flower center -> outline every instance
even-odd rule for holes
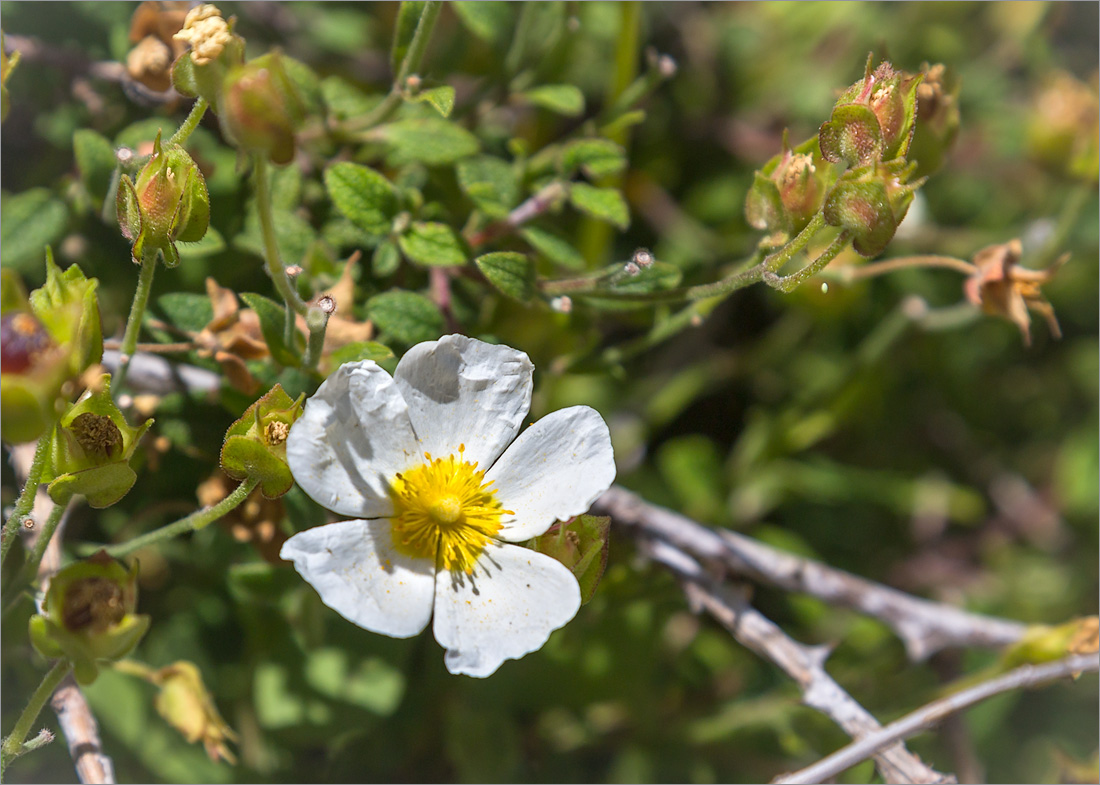
[[[471,573],[477,558],[499,529],[501,516],[512,512],[501,507],[491,483],[484,480],[484,472],[463,459],[464,445],[460,445],[459,454],[437,459],[426,453],[426,462],[396,475],[391,485],[390,494],[395,506],[395,513],[391,520],[394,546],[401,553],[417,558],[434,558],[440,569]]]

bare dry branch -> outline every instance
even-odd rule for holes
[[[592,507],[593,514],[610,515],[614,521],[636,536],[667,541],[706,561],[720,564],[734,573],[760,583],[815,596],[830,604],[854,609],[882,621],[891,627],[902,640],[912,661],[921,661],[942,648],[954,646],[1000,647],[1018,641],[1026,629],[1025,624],[967,612],[952,606],[922,599],[815,561],[784,552],[732,531],[709,528],[673,511],[648,503],[632,492],[614,485]]]
[[[642,542],[641,547],[651,558],[669,568],[681,578],[688,601],[704,609],[725,626],[738,642],[776,664],[797,682],[802,691],[804,703],[828,716],[856,740],[878,732],[882,728],[874,717],[829,676],[823,665],[830,652],[829,647],[812,647],[796,642],[729,588],[715,583],[695,559],[667,542],[655,539]],[[953,777],[936,772],[907,750],[902,743],[877,747],[874,755],[876,763],[885,780],[891,783],[946,783],[955,781]]]
[[[1072,655],[1056,662],[1039,665],[1024,665],[1010,672],[930,703],[873,733],[869,734],[810,766],[775,781],[785,783],[814,783],[821,782],[874,755],[884,748],[932,726],[952,715],[1000,693],[1043,685],[1048,682],[1089,672],[1094,673],[1100,670],[1100,654]]]

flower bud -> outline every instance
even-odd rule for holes
[[[866,257],[873,257],[882,252],[893,237],[911,202],[915,191],[924,182],[906,183],[916,164],[908,164],[900,158],[886,164],[875,163],[846,172],[830,192],[823,207],[823,217],[831,225],[840,227],[852,233],[854,250]]]
[[[47,490],[56,503],[64,503],[75,494],[84,495],[90,507],[101,508],[114,504],[128,492],[136,480],[136,475],[129,462],[141,437],[154,421],[149,419],[138,428],[131,427],[110,397],[109,386],[110,376],[104,373],[98,390],[89,390],[61,419],[56,428],[50,451],[48,465],[44,467],[41,481],[48,484]]]
[[[173,37],[175,44],[190,46],[190,50],[176,59],[171,72],[172,84],[179,93],[190,97],[202,97],[213,107],[219,107],[222,88],[226,73],[244,62],[244,40],[234,33],[235,17],[224,20],[216,6],[207,3],[189,10],[181,28]]]
[[[1030,157],[1057,172],[1095,182],[1100,168],[1100,135],[1098,131],[1098,99],[1094,76],[1093,85],[1086,84],[1067,73],[1061,72],[1054,75],[1035,100],[1028,124],[1028,149]]]
[[[582,604],[587,603],[593,596],[606,567],[609,546],[610,518],[587,515],[581,515],[568,522],[559,522],[544,534],[534,539],[532,545],[534,550],[554,558],[570,570],[577,579],[580,587]]]
[[[913,132],[916,109],[916,91],[922,76],[895,71],[888,62],[883,62],[872,72],[873,57],[868,56],[864,78],[847,89],[835,104],[831,118],[821,126],[819,133],[821,152],[825,159],[835,162],[843,162],[850,166],[861,166],[877,160],[887,160],[906,155]]]
[[[2,325],[0,336],[0,427],[6,440],[15,443],[37,439],[53,425],[66,403],[65,384],[101,359],[102,341],[96,292],[98,280],[86,279],[75,264],[63,272],[54,263],[51,252],[47,249],[45,285],[27,297],[15,273],[10,270],[0,271],[0,318]]]
[[[941,64],[929,66],[926,62],[921,68],[923,77],[917,88],[917,119],[912,143],[906,157],[918,164],[915,176],[927,176],[940,168],[946,154],[954,143],[960,124],[960,112],[958,107],[959,81],[955,73]]]
[[[126,175],[122,176],[117,197],[117,212],[123,236],[132,241],[132,260],[138,264],[151,255],[160,252],[167,267],[174,267],[180,262],[176,241],[196,242],[202,239],[208,227],[210,211],[208,193],[203,175],[194,161],[180,145],[169,144],[162,148],[159,132],[152,155],[134,182]]]
[[[77,680],[84,684],[91,683],[98,676],[98,662],[117,660],[129,654],[147,631],[150,621],[148,616],[134,614],[137,597],[137,562],[128,570],[123,564],[101,551],[88,559],[65,567],[52,578],[41,607],[41,612],[30,619],[29,628],[32,645],[44,656],[50,658],[67,658],[72,662]]]
[[[745,209],[746,219],[752,227],[777,234],[777,240],[784,241],[802,230],[819,210],[829,183],[831,166],[821,157],[816,136],[792,150],[784,131],[782,152],[774,157],[760,170],[755,173],[754,182],[746,198]]]
[[[218,711],[203,681],[200,670],[192,663],[187,661],[179,661],[151,673],[150,680],[161,689],[154,701],[157,712],[183,735],[189,743],[201,742],[208,756],[214,761],[225,760],[232,764],[237,762],[226,742],[237,740],[237,736]]]
[[[221,465],[226,474],[239,481],[251,476],[259,476],[261,493],[268,498],[276,498],[288,492],[293,485],[293,478],[286,460],[286,439],[292,426],[302,413],[304,393],[295,401],[290,399],[281,386],[276,384],[269,392],[252,404],[228,430],[221,454]]]
[[[242,150],[263,155],[276,164],[287,164],[293,159],[295,150],[294,134],[302,120],[304,111],[301,97],[286,72],[278,52],[259,57],[229,72],[225,80],[218,113],[223,123],[223,130]]]

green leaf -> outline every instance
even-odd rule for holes
[[[391,67],[394,73],[398,73],[413,38],[425,4],[422,0],[404,0],[400,4],[395,25],[394,39],[391,54]]]
[[[617,173],[623,170],[627,164],[625,151],[621,146],[609,140],[600,138],[575,140],[565,148],[562,157],[563,167],[567,176],[579,169],[583,170],[586,175],[593,179]]]
[[[400,252],[397,246],[393,241],[387,240],[376,247],[371,262],[371,271],[374,276],[380,278],[390,275],[396,271],[400,263]]]
[[[41,261],[45,246],[55,244],[60,238],[68,225],[68,211],[65,204],[46,188],[35,188],[16,195],[4,194],[0,201],[0,260],[4,267],[13,267],[36,277],[40,275]]]
[[[495,252],[480,256],[475,261],[478,268],[492,284],[504,294],[514,299],[525,302],[531,299],[535,292],[535,266],[525,255],[514,252]]]
[[[573,117],[581,115],[584,111],[585,105],[584,95],[578,87],[568,84],[543,85],[524,92],[520,96],[530,103],[563,115]]]
[[[519,187],[513,167],[504,160],[490,156],[478,156],[460,161],[456,167],[456,175],[461,188],[479,208],[488,215],[495,218],[505,217],[519,199]]]
[[[224,238],[213,226],[208,226],[205,234],[200,241],[192,243],[182,242],[177,246],[181,258],[202,258],[225,250],[226,245]]]
[[[73,136],[73,149],[76,162],[83,184],[98,206],[102,204],[107,195],[117,163],[114,147],[109,140],[91,129],[78,129]]]
[[[345,363],[368,360],[379,362],[393,356],[392,350],[383,344],[375,341],[362,341],[348,344],[333,351],[329,356],[328,360],[332,367],[336,367]]]
[[[255,311],[259,319],[263,337],[273,358],[282,365],[296,367],[300,361],[300,346],[292,348],[287,346],[284,339],[285,319],[285,307],[257,293],[243,293],[239,296],[244,303]],[[296,330],[295,335],[301,335]]]
[[[368,317],[387,335],[405,344],[413,344],[436,338],[441,334],[444,324],[443,314],[427,297],[416,293],[400,290],[394,290],[374,296],[367,303]]]
[[[338,76],[330,76],[321,81],[321,94],[331,120],[340,121],[366,114],[374,109],[383,100],[380,94],[369,95],[353,84]]]
[[[627,275],[614,281],[609,288],[613,291],[623,293],[645,293],[670,289],[678,286],[682,278],[682,272],[680,268],[673,264],[662,262],[655,262],[649,266],[642,268],[634,275]]]
[[[594,217],[608,222],[623,230],[629,226],[630,220],[629,211],[620,191],[613,188],[599,188],[583,183],[574,183],[570,189],[570,201],[578,210]]]
[[[277,247],[284,264],[300,264],[317,236],[309,222],[296,213],[286,210],[273,210],[273,220]],[[254,207],[247,212],[243,229],[233,240],[235,247],[254,254],[262,259],[265,255],[262,234],[258,214]]]
[[[433,222],[414,222],[399,239],[399,244],[402,251],[411,261],[430,266],[451,266],[464,265],[467,260],[466,252],[461,241],[449,225]]]
[[[431,166],[448,164],[477,153],[480,147],[477,137],[464,128],[441,118],[428,117],[400,121],[379,127],[373,132],[390,147],[390,160],[393,165],[398,166],[414,162],[421,162]]]
[[[410,99],[414,102],[427,102],[437,110],[444,118],[449,117],[453,109],[455,101],[455,91],[453,87],[446,85],[422,91]]]
[[[449,6],[457,15],[467,29],[481,39],[491,43],[503,43],[510,35],[514,27],[516,7],[511,3],[474,0],[468,0],[465,2],[453,3]]]
[[[179,292],[174,292],[163,295],[157,299],[157,306],[165,315],[170,323],[181,330],[196,333],[202,330],[213,318],[213,306],[208,296],[199,294]]]
[[[587,267],[584,257],[575,247],[566,240],[548,230],[535,227],[526,227],[519,233],[532,247],[549,260],[561,266],[571,270],[583,270]]]
[[[328,167],[324,173],[324,182],[329,195],[338,210],[360,227],[371,234],[382,235],[389,232],[398,207],[397,193],[392,184],[381,174],[368,167],[348,162],[340,162]]]

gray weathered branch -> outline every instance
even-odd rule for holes
[[[796,642],[731,589],[712,580],[696,560],[678,548],[662,540],[648,540],[641,543],[642,550],[651,558],[672,570],[680,578],[689,602],[706,610],[728,630],[738,642],[774,663],[798,683],[806,705],[825,714],[851,736],[858,739],[881,730],[881,725],[826,672],[824,664],[830,652],[829,647],[812,647]],[[885,780],[891,783],[946,783],[955,781],[953,777],[942,775],[923,763],[900,743],[881,746],[875,753],[875,760]]]
[[[932,726],[952,715],[1000,693],[1037,686],[1059,679],[1100,670],[1100,654],[1072,655],[1059,661],[1037,665],[1025,665],[992,679],[930,703],[874,732],[863,737],[812,765],[792,774],[776,779],[782,783],[817,783],[832,777],[876,754],[881,750]]]
[[[1017,622],[971,613],[949,605],[921,599],[830,566],[776,549],[737,532],[708,528],[682,515],[645,501],[636,494],[619,486],[612,486],[592,507],[592,514],[607,515],[636,537],[666,541],[708,562],[720,564],[736,575],[790,591],[807,593],[832,605],[848,607],[880,620],[890,626],[902,640],[911,660],[920,661],[945,647],[999,647],[1017,642],[1027,627]]]

